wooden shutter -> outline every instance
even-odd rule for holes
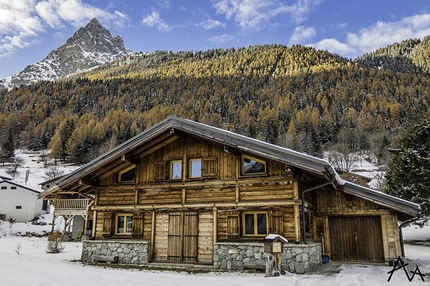
[[[168,248],[167,259],[171,260],[182,261],[182,239],[183,221],[183,217],[182,213],[178,212],[176,213],[170,213],[169,216],[168,240]]]
[[[132,225],[132,237],[135,238],[142,238],[143,236],[143,221],[144,217],[142,213],[135,213],[137,214],[133,214]]]
[[[202,178],[217,178],[217,168],[218,162],[217,157],[203,157],[202,160]]]
[[[156,161],[154,164],[154,181],[165,181],[167,173],[166,172],[166,161]]]
[[[276,234],[284,235],[283,232],[283,212],[281,211],[273,211],[272,214],[271,223],[270,232]]]
[[[237,211],[232,211],[227,213],[227,238],[239,238],[240,236],[240,229],[239,216],[239,212]]]
[[[184,236],[183,249],[183,261],[193,262],[197,262],[197,252],[198,230],[198,212],[184,212],[184,218],[183,223],[184,221],[183,232]]]
[[[103,214],[103,227],[102,236],[106,237],[110,237],[113,233],[114,227],[114,217],[113,213],[108,212]]]

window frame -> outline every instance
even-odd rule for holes
[[[243,237],[264,237],[268,235],[269,227],[269,215],[268,211],[243,211],[241,215],[242,229],[242,233]],[[258,223],[255,223],[256,219],[258,222],[258,216],[259,214],[263,214],[265,215],[266,233],[262,234],[258,234]],[[254,231],[252,234],[248,233],[246,233],[246,215],[248,215],[251,214],[254,216]]]
[[[182,180],[183,176],[183,164],[182,160],[178,159],[180,160],[171,160],[169,163],[170,168],[169,173],[169,179],[177,181]],[[180,174],[179,178],[174,178],[175,173],[174,172],[175,168],[174,167],[175,164],[179,163],[180,163]]]
[[[189,164],[188,169],[188,178],[191,179],[202,179],[203,175],[203,164],[202,166],[203,161],[202,158],[189,158],[188,161]],[[200,162],[199,176],[193,176],[193,162]]]
[[[118,171],[117,178],[117,183],[120,184],[134,184],[136,181],[136,165],[134,164],[119,172]],[[122,180],[121,177],[124,174],[134,169],[134,180]]]
[[[267,161],[260,159],[247,155],[242,155],[241,158],[241,176],[262,176],[267,175]],[[253,172],[245,173],[245,161],[246,159],[254,161],[260,163],[264,165],[264,172]]]
[[[124,235],[131,236],[133,233],[133,214],[129,213],[117,213],[119,214],[115,214],[115,227],[114,234],[117,235]],[[120,217],[124,217],[124,228],[123,226],[124,231],[122,232],[118,232],[118,222]],[[131,228],[130,227],[130,232],[127,232],[127,218],[130,218]]]

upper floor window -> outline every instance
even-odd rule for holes
[[[7,189],[7,186],[1,186],[1,189]]]
[[[179,180],[177,179],[182,179],[182,161],[180,160],[175,160],[170,162],[170,179]]]
[[[136,165],[133,165],[128,168],[118,173],[118,183],[135,183],[136,173]]]
[[[17,187],[15,186],[11,186],[12,191],[13,190],[17,189]]]
[[[133,216],[130,214],[117,214],[116,217],[116,223],[115,234],[120,234],[118,235],[125,234],[132,234],[133,229],[132,226],[132,222]]]
[[[266,174],[266,162],[262,160],[258,159],[248,156],[242,156],[242,175],[259,175]]]
[[[190,179],[201,178],[202,176],[202,162],[201,158],[196,158],[194,159],[190,159],[189,162],[189,177]]]

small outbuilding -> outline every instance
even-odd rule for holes
[[[43,200],[38,198],[40,191],[25,185],[15,182],[12,177],[0,169],[0,219],[5,220],[14,219],[18,222],[26,222],[30,221],[40,214],[46,212],[46,203],[44,204]]]

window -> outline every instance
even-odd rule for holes
[[[170,164],[170,179],[172,179],[177,180],[182,178],[182,161],[178,160],[174,161],[171,161]]]
[[[1,186],[2,191],[3,189],[7,189],[7,186]]]
[[[136,165],[133,165],[128,168],[118,173],[118,183],[134,183],[135,181],[136,169]]]
[[[189,178],[201,178],[202,176],[202,161],[199,157],[198,159],[190,159],[189,162]]]
[[[253,175],[266,174],[266,162],[262,160],[254,158],[247,156],[242,156],[242,175]]]
[[[263,236],[267,235],[267,217],[268,217],[266,212],[244,212],[242,216],[243,226],[243,232],[244,236]]]
[[[133,218],[131,214],[120,214],[116,215],[116,223],[115,234],[132,234],[132,220]]]
[[[11,186],[12,191],[13,190],[17,189],[17,187],[15,186]]]
[[[16,209],[22,209],[22,206],[16,206]]]

